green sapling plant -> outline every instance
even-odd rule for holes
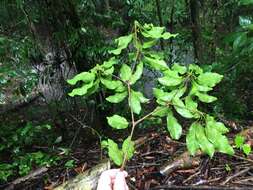
[[[119,37],[115,41],[118,47],[108,52],[113,55],[109,60],[97,65],[89,71],[78,74],[72,79],[67,81],[70,85],[76,85],[80,80],[81,86],[74,89],[68,94],[71,96],[85,96],[87,97],[101,89],[105,89],[111,91],[111,95],[105,99],[109,102],[115,104],[126,102],[129,108],[129,115],[130,121],[126,118],[116,113],[107,117],[108,124],[115,129],[122,130],[131,127],[131,132],[120,146],[111,139],[102,141],[102,146],[108,149],[109,156],[114,163],[123,169],[127,161],[134,155],[135,147],[133,137],[136,126],[149,117],[167,118],[167,129],[172,139],[178,140],[182,135],[182,127],[177,118],[180,116],[186,119],[191,119],[192,121],[186,136],[186,143],[189,151],[193,156],[199,149],[212,157],[215,151],[231,154],[235,153],[230,145],[228,140],[224,134],[228,132],[228,130],[223,123],[216,121],[214,117],[199,110],[198,105],[199,102],[210,103],[218,99],[216,97],[208,95],[215,85],[221,81],[223,76],[219,74],[211,72],[205,72],[198,66],[192,63],[188,67],[174,63],[170,68],[165,61],[163,53],[155,48],[154,48],[161,38],[165,40],[178,36],[177,35],[166,32],[164,27],[156,27],[151,24],[146,24],[142,25],[135,21],[132,31],[129,35]],[[138,88],[137,82],[143,78],[143,68],[150,70],[155,70],[163,75],[157,79],[157,86],[152,91],[158,106],[148,114],[142,110],[143,104],[148,104],[149,101]]]
[[[235,139],[234,140],[234,141],[236,148],[242,150],[245,155],[248,156],[251,152],[251,146],[249,144],[245,143],[245,137],[244,137],[240,135],[236,135]]]

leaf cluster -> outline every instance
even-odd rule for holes
[[[233,154],[233,150],[224,134],[228,132],[228,130],[223,123],[215,121],[213,117],[199,110],[198,105],[199,102],[208,103],[214,102],[217,98],[208,94],[222,79],[223,76],[217,73],[209,72],[205,72],[197,65],[191,64],[187,67],[176,63],[170,68],[165,61],[163,52],[155,50],[155,46],[160,39],[166,40],[177,36],[177,34],[173,34],[166,32],[164,27],[157,27],[150,24],[146,24],[142,25],[135,21],[132,31],[129,35],[119,37],[115,40],[116,48],[110,50],[109,53],[113,54],[109,60],[97,65],[89,71],[78,74],[72,79],[67,82],[75,86],[79,81],[82,85],[68,94],[71,96],[88,96],[101,89],[105,89],[113,93],[106,98],[107,101],[116,104],[126,100],[131,114],[131,122],[126,118],[117,114],[107,117],[108,123],[112,128],[120,130],[132,127],[131,134],[124,140],[121,148],[111,139],[103,141],[102,146],[108,148],[109,157],[118,165],[124,165],[124,162],[132,157],[134,153],[134,143],[132,140],[133,133],[135,126],[150,116],[161,118],[166,117],[168,132],[172,138],[178,140],[182,135],[183,128],[177,119],[178,115],[184,118],[193,120],[186,137],[187,146],[189,151],[193,156],[199,149],[212,157],[215,151],[218,151],[229,154]],[[146,104],[150,101],[144,96],[143,92],[139,91],[137,82],[142,78],[144,68],[157,71],[162,75],[157,80],[158,84],[153,90],[153,94],[156,100],[157,106],[154,110],[142,117],[143,113],[142,104]]]

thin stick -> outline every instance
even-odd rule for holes
[[[250,167],[247,168],[243,170],[242,170],[234,175],[227,178],[222,184],[223,185],[224,185],[234,178],[235,178],[247,172],[252,168]]]

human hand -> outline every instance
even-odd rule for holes
[[[111,170],[104,171],[101,175],[98,182],[97,190],[129,190],[129,189],[126,183],[125,177],[127,177],[127,172],[125,171],[120,171],[120,169],[109,169]]]

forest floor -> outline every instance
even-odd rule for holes
[[[139,144],[135,155],[131,161],[129,161],[125,169],[128,171],[128,176],[127,181],[130,189],[138,190],[181,189],[253,189],[253,155],[246,156],[245,157],[241,151],[236,151],[235,155],[232,156],[216,153],[213,158],[203,155],[199,155],[195,157],[189,157],[186,152],[186,146],[184,142],[176,141],[170,139],[166,132],[149,131],[147,136],[141,133],[140,132],[137,138]],[[17,188],[20,189],[24,189],[39,190],[43,189],[50,190],[57,184],[59,184],[95,165],[99,163],[101,152],[98,142],[95,142],[88,146],[86,145],[75,148],[70,156],[76,161],[77,165],[74,169],[67,169],[63,167],[51,167],[46,174],[32,180],[29,180]],[[250,143],[253,135],[253,126],[246,126],[251,129],[247,131],[246,136]],[[163,175],[160,174],[161,168],[167,166],[167,174]],[[233,136],[237,132],[229,134]]]
[[[186,150],[186,145],[182,136],[181,141],[175,141],[170,139],[167,132],[159,127],[150,127],[146,129],[140,129],[134,139],[138,141],[135,155],[127,164],[125,169],[128,173],[127,182],[130,189],[135,190],[196,189],[238,189],[253,189],[253,154],[245,156],[241,150],[235,150],[235,154],[231,156],[219,153],[217,153],[211,158],[205,155],[199,154],[194,157],[189,156]],[[27,190],[51,190],[56,186],[67,180],[72,178],[78,174],[83,172],[99,163],[101,159],[101,154],[105,159],[106,155],[105,152],[101,152],[100,146],[98,140],[93,138],[93,140],[80,141],[83,143],[76,143],[71,148],[71,153],[70,158],[74,160],[76,164],[74,168],[68,170],[64,166],[66,160],[60,161],[58,165],[48,168],[40,174],[33,177],[28,176],[25,180],[8,190],[18,189]],[[225,121],[225,123],[230,129],[229,138],[233,139],[238,132],[244,131],[244,135],[247,143],[253,146],[253,121],[248,121],[240,124],[230,121]],[[78,126],[77,121],[74,125],[74,121],[72,118],[72,122],[67,122],[73,124],[69,126],[73,131],[73,126]],[[5,188],[13,183],[9,182],[1,187]],[[40,119],[46,119],[41,117],[42,114],[36,114],[40,115]],[[78,136],[84,136],[80,132]],[[6,116],[4,120],[9,120]],[[112,168],[117,168],[113,164]],[[163,176],[160,172],[163,171]],[[11,120],[13,117],[9,116]]]

